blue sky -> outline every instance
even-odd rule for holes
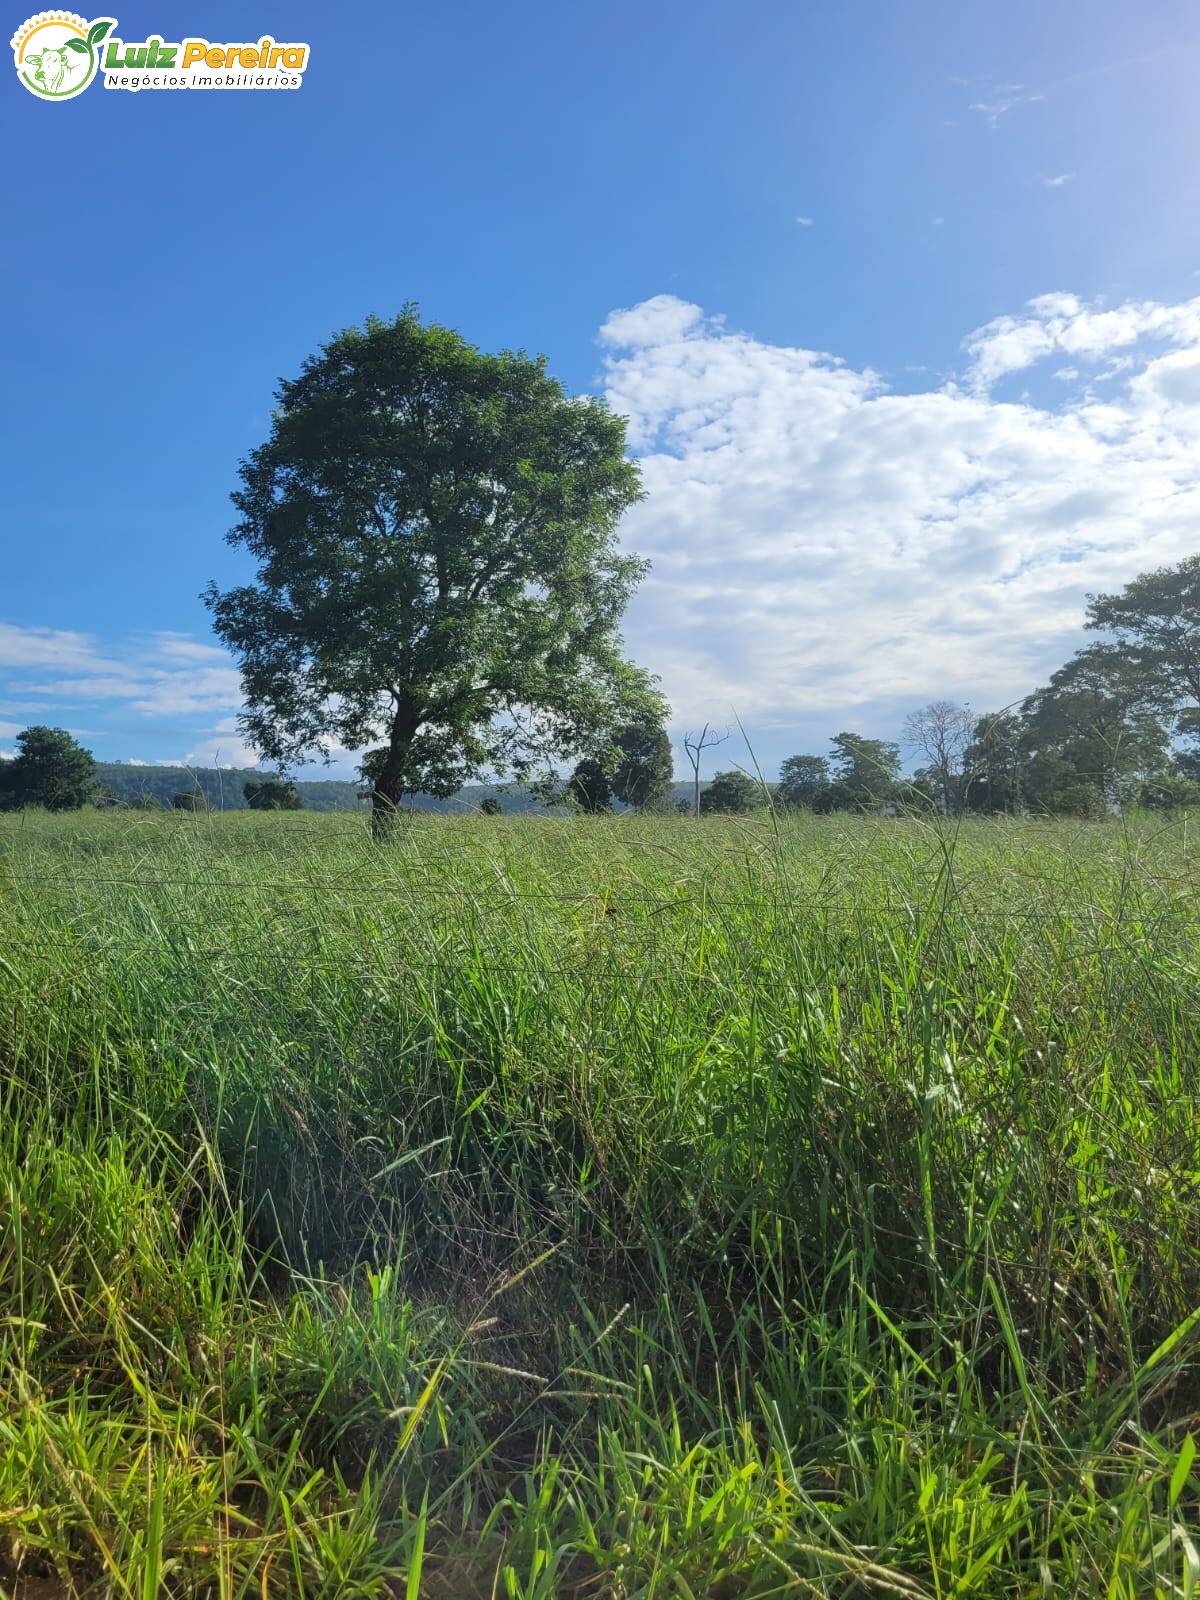
[[[10,73],[0,108],[15,183],[0,271],[8,313],[2,422],[4,562],[0,594],[0,749],[30,720],[71,727],[104,759],[241,761],[236,671],[215,646],[198,592],[247,571],[223,543],[238,458],[265,434],[274,386],[333,330],[412,300],[483,346],[541,349],[568,386],[604,390],[627,416],[651,493],[624,533],[655,565],[627,620],[630,653],[661,675],[676,727],[740,715],[766,768],[844,728],[887,734],[912,707],[943,693],[989,707],[1028,691],[1078,643],[1083,596],[1200,547],[1200,15],[1192,4],[846,4],[511,6],[116,5],[120,36],[305,39],[313,49],[303,88],[291,93],[85,93],[59,106],[35,101]]]

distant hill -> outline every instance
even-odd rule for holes
[[[97,762],[96,779],[101,787],[127,803],[149,794],[169,808],[176,793],[200,790],[212,809],[235,810],[247,809],[243,793],[245,782],[262,780],[265,772],[255,769],[188,768]],[[319,780],[297,783],[305,807],[314,811],[355,810],[359,808],[358,785],[347,781]]]
[[[192,768],[97,762],[96,773],[99,785],[127,804],[141,796],[154,795],[164,807],[170,807],[174,794],[200,789],[212,810],[247,810],[242,788],[249,781],[258,781],[268,774],[260,769]],[[417,795],[405,803],[418,810],[454,813],[476,810],[485,796],[497,796],[505,812],[516,813],[554,811],[518,786],[478,784],[467,786],[448,799]],[[366,804],[359,799],[360,784],[345,780],[319,779],[295,781],[305,809],[316,812],[366,810]],[[669,810],[681,799],[691,802],[692,783],[682,781],[673,783],[666,802]]]
[[[175,793],[201,791],[212,810],[247,810],[242,788],[249,781],[259,781],[266,775],[263,770],[168,767],[97,762],[96,775],[99,785],[128,804],[142,796],[154,795],[164,807],[170,807]],[[506,812],[545,811],[549,809],[520,788],[483,784],[467,786],[449,800],[417,795],[405,803],[414,809],[443,812],[461,812],[477,809],[484,796],[497,795]],[[317,812],[365,810],[365,805],[359,798],[360,784],[344,780],[299,780],[295,781],[305,809]]]

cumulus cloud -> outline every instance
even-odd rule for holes
[[[659,294],[631,308],[612,311],[598,333],[600,344],[616,348],[645,346],[665,340],[681,338],[693,331],[705,320],[700,308],[669,294]]]
[[[625,523],[628,545],[653,559],[653,573],[634,602],[626,632],[633,655],[660,673],[680,727],[734,709],[757,729],[885,725],[897,710],[949,692],[984,708],[1024,695],[1078,643],[1086,591],[1119,586],[1139,570],[1195,550],[1200,511],[1200,302],[1099,307],[1056,293],[967,336],[968,382],[917,393],[892,394],[879,375],[815,350],[772,344],[730,329],[696,305],[665,296],[611,314],[601,331],[604,388],[614,409],[627,415],[649,495]],[[1000,378],[1065,351],[1078,368],[1117,352],[1130,363],[1101,403],[1091,394],[1052,406],[994,400],[989,387]]]
[[[1155,302],[1128,302],[1112,307],[1085,303],[1071,293],[1051,293],[1032,299],[1021,314],[1000,316],[969,335],[963,345],[972,362],[966,377],[975,389],[986,389],[1007,374],[1028,368],[1051,353],[1065,354],[1076,360],[1092,361],[1150,340],[1189,346],[1200,343],[1200,297],[1172,305]]]

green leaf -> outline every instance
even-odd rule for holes
[[[425,1385],[416,1403],[408,1415],[397,1444],[397,1453],[402,1454],[410,1442],[425,1412],[433,1397],[446,1364],[447,1358],[443,1357],[437,1364]]]
[[[411,1555],[405,1590],[406,1600],[419,1600],[420,1585],[428,1520],[428,1485],[426,1485],[418,1521],[414,1547]]]
[[[1200,1320],[1200,1305],[1187,1315],[1152,1353],[1136,1372],[1133,1380],[1136,1385],[1154,1368],[1184,1339],[1195,1329]]]
[[[1173,1509],[1187,1481],[1196,1453],[1196,1446],[1192,1436],[1188,1434],[1185,1438],[1171,1476],[1169,1488],[1169,1504]]]
[[[376,1173],[372,1181],[377,1181],[404,1166],[419,1159],[426,1154],[439,1146],[448,1142],[451,1136],[447,1135],[435,1140],[419,1149],[408,1151]]]
[[[88,44],[94,47],[106,36],[113,26],[113,22],[109,20],[102,20],[94,23],[89,30],[87,36]]]
[[[66,41],[66,47],[78,53],[88,53],[89,47],[83,40],[72,37]]]

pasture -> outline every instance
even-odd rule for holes
[[[411,818],[379,849],[357,816],[88,813],[0,817],[0,1587],[10,1594],[594,1597],[903,1596],[1185,1596],[1200,1583],[1193,1437],[1200,1433],[1200,874],[1194,824],[1184,820],[921,823],[852,818]]]

